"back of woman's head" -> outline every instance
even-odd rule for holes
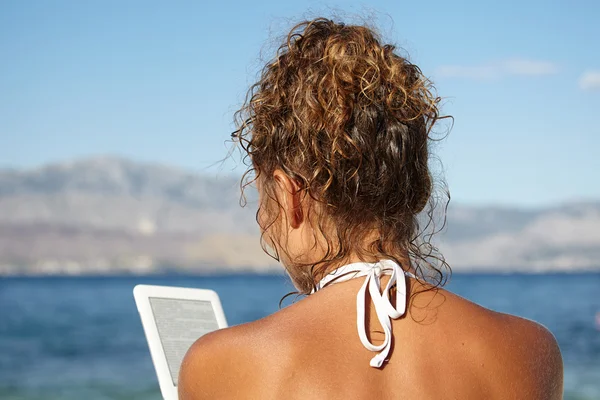
[[[392,257],[408,268],[409,258],[418,271],[424,263],[435,271],[440,272],[427,258],[436,249],[428,242],[420,239],[417,215],[428,205],[434,186],[428,164],[431,129],[439,118],[438,106],[439,98],[432,94],[432,86],[417,67],[396,53],[394,45],[384,44],[373,30],[364,26],[348,25],[321,18],[301,23],[294,27],[272,61],[265,66],[258,81],[250,90],[246,102],[238,113],[238,128],[233,135],[248,155],[254,179],[258,180],[263,200],[260,205],[271,218],[268,223],[262,223],[263,234],[278,253],[287,251],[280,232],[276,228],[278,198],[275,192],[274,172],[280,170],[292,179],[304,194],[315,236],[315,243],[327,243],[318,260],[288,260],[287,267],[301,292],[310,292],[315,281],[327,266],[347,259],[352,255],[367,259]]]

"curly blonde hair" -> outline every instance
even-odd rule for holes
[[[443,269],[451,270],[431,241],[431,234],[419,228],[419,217],[428,205],[429,222],[433,221],[434,183],[428,166],[432,128],[440,118],[439,101],[430,82],[417,66],[397,54],[393,45],[383,44],[374,30],[365,26],[349,25],[322,18],[297,23],[277,51],[274,59],[266,64],[258,81],[249,90],[244,104],[236,114],[237,128],[231,136],[242,147],[249,168],[242,180],[242,189],[261,177],[262,189],[271,204],[279,204],[274,193],[273,172],[279,168],[293,179],[311,200],[315,232],[327,240],[327,252],[321,260],[304,265],[287,266],[300,293],[309,294],[329,264],[345,260],[353,252],[374,257],[395,259],[406,269],[416,271],[419,277],[440,286],[445,280]],[[272,256],[279,260],[279,252],[285,250],[270,233],[276,217],[262,227],[263,250],[266,236],[277,252]],[[363,246],[367,232],[378,232],[377,238]],[[409,262],[403,255],[409,254]]]

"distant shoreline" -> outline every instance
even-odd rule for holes
[[[129,278],[152,279],[175,278],[211,278],[219,279],[233,276],[238,277],[286,277],[286,272],[267,271],[263,272],[243,271],[219,272],[206,272],[206,271],[195,273],[186,271],[184,272],[160,272],[148,274],[123,273],[103,274],[26,274],[0,275],[0,280],[16,280],[55,279],[59,280],[64,279],[80,280],[93,279],[118,279]],[[473,270],[461,270],[452,272],[452,276],[558,276],[565,276],[600,275],[600,269],[596,269],[559,271],[527,271]]]

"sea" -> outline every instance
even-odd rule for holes
[[[178,276],[169,276],[0,278],[0,400],[54,400],[161,399],[160,393],[145,337],[132,295],[132,288],[139,283],[214,289],[219,293],[230,325],[256,320],[278,310],[281,298],[294,289],[286,276],[276,275]],[[492,309],[517,315],[540,322],[552,331],[558,340],[564,359],[564,397],[568,400],[600,400],[600,273],[531,275],[523,274],[455,274],[447,286],[449,290]]]

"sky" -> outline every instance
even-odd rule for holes
[[[115,155],[141,161],[157,162],[211,175],[241,174],[242,166],[233,159],[219,163],[229,153],[227,141],[234,127],[232,116],[263,63],[272,57],[275,45],[294,23],[304,18],[337,16],[347,22],[368,21],[378,27],[387,42],[393,43],[434,82],[443,100],[443,113],[454,117],[454,124],[447,137],[434,148],[443,165],[443,172],[454,202],[472,205],[546,206],[564,202],[600,199],[600,1],[505,1],[499,2],[431,0],[425,3],[412,1],[322,1],[292,2],[268,0],[259,2],[201,1],[72,1],[0,0],[0,167],[35,168],[45,164],[93,156]]]

